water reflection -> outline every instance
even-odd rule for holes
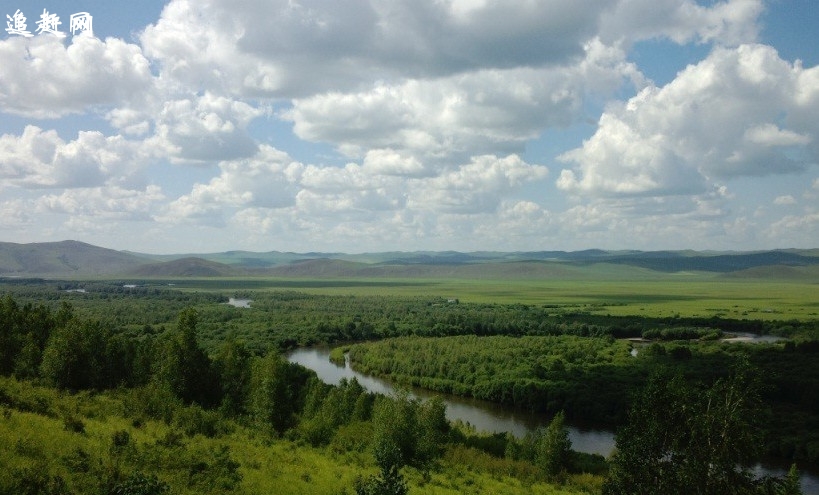
[[[489,402],[471,399],[414,388],[410,392],[418,398],[442,397],[446,405],[447,418],[451,421],[459,420],[474,426],[477,431],[496,433],[509,432],[519,437],[539,427],[548,425],[550,418],[545,415],[529,413]],[[395,389],[390,382],[358,373],[350,368],[349,363],[339,365],[329,361],[329,349],[323,348],[296,349],[288,355],[288,360],[315,371],[320,379],[329,384],[338,384],[342,378],[350,379],[355,378],[368,391],[384,394],[392,394]],[[614,434],[610,431],[570,425],[568,429],[573,449],[580,452],[600,454],[607,457],[613,452],[615,445]],[[806,495],[819,495],[819,477],[814,470],[806,471],[800,467],[802,491]],[[757,476],[767,475],[782,476],[787,473],[787,466],[756,465],[753,470]]]
[[[445,401],[447,417],[452,421],[459,420],[472,426],[479,432],[501,433],[508,432],[520,437],[541,426],[546,426],[551,418],[543,414],[529,413],[489,402],[433,392],[413,387],[410,391],[415,397],[423,398],[440,397]],[[355,377],[365,389],[376,393],[391,394],[396,390],[388,381],[361,374],[351,369],[348,362],[342,366],[329,361],[329,349],[312,348],[295,350],[287,357],[291,361],[314,370],[325,383],[338,384],[342,378],[351,379]],[[569,428],[569,435],[574,450],[607,456],[614,450],[614,436],[610,431],[584,428],[572,424]]]

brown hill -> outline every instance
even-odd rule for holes
[[[194,257],[189,257],[165,262],[145,264],[129,271],[128,275],[140,277],[162,278],[165,277],[227,277],[245,275],[246,271],[223,264]]]
[[[0,276],[76,277],[95,276],[121,273],[136,267],[145,262],[139,256],[119,251],[99,247],[76,241],[69,240],[58,242],[23,244],[0,242]]]

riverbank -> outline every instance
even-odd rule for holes
[[[429,391],[424,389],[412,388],[411,392],[421,398],[441,397],[447,407],[447,418],[451,421],[460,421],[473,427],[478,431],[490,433],[511,433],[516,436],[521,437],[536,429],[547,425],[551,418],[544,414],[531,413],[498,404]],[[391,382],[363,374],[352,369],[341,348],[335,348],[332,361],[330,348],[302,348],[291,352],[287,356],[288,360],[315,371],[321,380],[329,384],[337,384],[343,379],[349,380],[354,378],[366,389],[372,392],[390,395],[396,392],[396,387]],[[615,446],[614,431],[569,423],[569,434],[573,450],[608,457],[613,451]],[[804,495],[819,495],[819,470],[805,469],[800,466],[800,479]],[[759,476],[780,476],[786,474],[789,466],[784,463],[778,464],[770,460],[754,465],[753,472]]]

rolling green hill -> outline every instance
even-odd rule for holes
[[[810,280],[819,268],[819,250],[775,250],[756,252],[636,251],[607,251],[595,249],[580,251],[492,252],[392,252],[355,254],[228,251],[224,253],[151,255],[103,248],[76,241],[28,244],[0,243],[0,277],[89,278],[108,276],[176,277],[249,277],[314,278],[390,278],[520,279],[525,280],[551,279],[572,280],[613,279],[647,279],[682,273],[700,273],[740,278]]]

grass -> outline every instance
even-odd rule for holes
[[[244,494],[269,493],[352,495],[355,478],[376,473],[377,469],[369,451],[340,451],[331,447],[316,448],[285,439],[272,439],[257,431],[231,422],[229,431],[211,438],[200,435],[186,437],[164,422],[152,420],[136,421],[127,416],[126,402],[120,392],[71,395],[8,378],[0,378],[0,466],[0,493],[53,492],[55,486],[64,486],[62,493],[99,493],[107,480],[121,479],[137,471],[156,476],[175,494],[233,493]],[[479,450],[452,445],[438,465],[428,472],[406,467],[403,472],[412,494],[450,495],[475,493],[565,495],[598,492],[602,477],[587,475],[571,476],[563,487],[538,481],[532,466],[516,461],[494,458]],[[113,439],[127,431],[125,444],[117,450]],[[222,472],[232,464],[239,478],[226,477]],[[35,484],[40,491],[30,491]]]
[[[472,303],[574,306],[584,311],[601,314],[659,317],[678,315],[685,317],[721,317],[743,319],[778,320],[809,320],[819,318],[819,302],[816,298],[817,283],[791,280],[724,278],[714,274],[700,273],[653,274],[649,278],[640,272],[633,278],[611,278],[603,271],[596,277],[564,280],[427,278],[399,279],[364,279],[199,278],[135,280],[126,282],[187,291],[213,292],[289,290],[311,294],[356,296],[437,297],[455,298],[462,302]]]
[[[189,290],[293,290],[313,294],[379,296],[387,295],[404,297],[423,296],[438,296],[471,303],[521,304],[571,306],[597,314],[628,315],[659,317],[678,315],[685,317],[721,317],[743,319],[778,320],[810,320],[819,317],[819,302],[814,296],[818,285],[814,283],[761,279],[726,279],[708,274],[667,274],[653,279],[619,280],[582,280],[394,279],[309,280],[301,279],[190,279],[174,282],[178,288]]]

